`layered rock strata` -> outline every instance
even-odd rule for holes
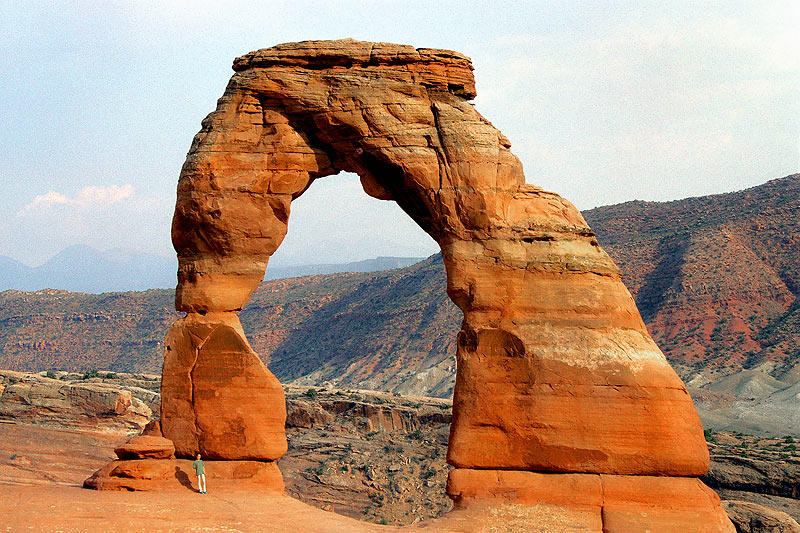
[[[141,435],[136,436],[114,450],[118,459],[107,464],[84,481],[84,487],[97,490],[123,490],[134,491],[197,490],[192,460],[175,458],[176,447],[173,442],[163,436],[159,421],[152,421],[145,426]],[[263,490],[282,493],[284,489],[283,479],[275,461],[231,460],[206,460],[206,477],[215,488],[255,490]]]
[[[455,468],[452,496],[483,487],[483,476],[494,476],[504,485],[509,471],[520,471],[526,481],[537,472],[559,473],[569,480],[579,474],[608,475],[608,487],[629,487],[658,510],[661,490],[641,476],[673,476],[664,490],[685,486],[689,500],[696,495],[697,532],[727,527],[721,509],[696,478],[708,469],[708,454],[698,417],[684,386],[651,339],[612,259],[603,251],[580,213],[562,197],[528,184],[507,139],[467,101],[475,96],[471,62],[464,55],[448,51],[347,40],[292,43],[250,53],[234,61],[235,72],[215,111],[204,120],[180,174],[172,234],[179,261],[176,308],[187,313],[167,334],[162,397],[163,432],[181,456],[199,449],[219,459],[273,459],[283,453],[283,396],[272,376],[256,360],[235,317],[262,279],[269,259],[286,234],[291,203],[317,179],[342,171],[357,172],[367,195],[394,201],[441,246],[448,277],[448,293],[464,314],[457,350],[458,365],[448,459]],[[605,530],[632,531],[643,523],[622,520]],[[681,522],[664,503],[664,524]],[[580,498],[592,499],[596,493],[579,483]]]
[[[114,380],[104,383],[100,380],[56,379],[34,374],[2,370],[0,374],[0,420],[12,420],[17,423],[34,424],[53,427],[78,428],[90,426],[109,431],[126,430],[139,431],[153,415],[148,405],[153,394],[137,387],[124,388]]]

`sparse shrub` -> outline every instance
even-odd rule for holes
[[[423,479],[429,479],[432,477],[434,477],[437,472],[434,468],[429,468],[426,470],[421,474]]]
[[[117,379],[117,374],[113,372],[108,372],[110,373],[106,373],[105,378],[106,379]]]
[[[788,444],[794,443],[794,440],[792,436],[791,435],[787,435],[784,439],[784,442]]]
[[[403,451],[403,446],[398,444],[399,445],[396,445],[386,444],[383,449],[385,453],[393,453],[391,452],[402,453]]]
[[[313,388],[309,388],[309,389],[305,391],[304,395],[311,399],[316,399],[316,398],[318,394],[317,390]]]
[[[380,433],[378,432],[380,431],[372,431],[364,435],[365,439],[370,440]]]
[[[412,432],[407,435],[408,438],[418,440],[422,440],[423,438],[423,433],[419,430],[421,429],[416,429],[416,430]]]
[[[795,444],[790,444],[786,446],[785,449],[790,452],[794,452],[798,449],[797,448]]]
[[[55,372],[51,370],[48,370],[45,374],[46,377],[52,379],[57,379],[57,376]]]
[[[95,369],[91,369],[93,370],[86,371],[83,376],[82,380],[87,380],[93,378],[98,378],[99,376],[99,372]]]

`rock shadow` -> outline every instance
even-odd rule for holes
[[[648,323],[658,312],[666,297],[667,292],[679,283],[685,254],[690,244],[689,234],[684,233],[678,233],[661,238],[655,255],[660,258],[654,269],[646,276],[635,300],[643,320]]]
[[[175,471],[174,477],[179,481],[181,485],[194,492],[199,492],[199,490],[193,487],[189,477],[185,472],[180,469],[180,467],[176,466]]]

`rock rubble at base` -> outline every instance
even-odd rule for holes
[[[787,514],[755,503],[735,500],[727,500],[722,502],[722,506],[736,528],[737,533],[800,533],[800,524]]]

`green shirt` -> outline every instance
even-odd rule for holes
[[[193,462],[193,466],[196,472],[196,475],[201,476],[199,475],[204,475],[204,462],[201,460],[196,460]]]

